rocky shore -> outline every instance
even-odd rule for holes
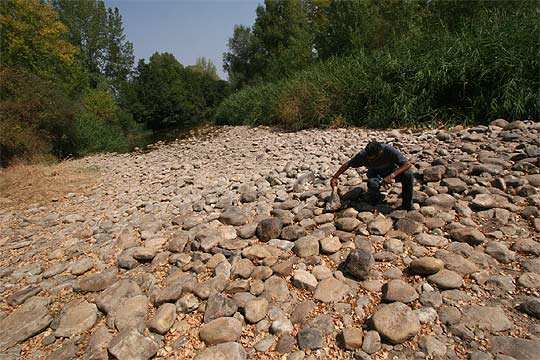
[[[487,126],[441,130],[413,130],[371,131],[363,129],[308,130],[290,133],[263,128],[233,127],[212,128],[204,137],[197,136],[154,146],[151,151],[93,156],[71,162],[73,166],[98,168],[100,174],[91,188],[25,206],[9,205],[0,210],[0,359],[251,359],[538,359],[540,349],[540,123],[498,120]],[[415,211],[398,211],[400,184],[391,186],[384,203],[375,207],[363,202],[366,172],[350,170],[340,178],[342,208],[331,212],[324,209],[330,195],[329,180],[338,167],[373,139],[394,144],[415,164]]]

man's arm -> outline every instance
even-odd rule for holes
[[[395,177],[396,177],[405,171],[412,167],[412,163],[409,162],[401,166],[393,172],[386,177],[384,178],[384,182],[389,184],[393,182]]]
[[[330,184],[333,189],[337,187],[338,181],[339,176],[349,169],[350,167],[350,161],[346,161],[346,162],[342,164],[342,165],[331,179]]]

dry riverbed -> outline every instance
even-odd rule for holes
[[[151,151],[98,155],[50,166],[22,166],[0,172],[0,359],[227,359],[527,359],[537,359],[540,349],[540,123],[497,120],[486,126],[427,131],[343,129],[280,132],[266,128],[226,127],[206,129],[203,134],[152,147]],[[325,211],[325,201],[330,196],[329,181],[334,171],[372,139],[392,143],[415,163],[415,211],[398,211],[400,184],[394,185],[386,194],[386,202],[376,207],[363,202],[366,172],[350,170],[341,178],[342,208],[333,212]]]

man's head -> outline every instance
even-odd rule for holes
[[[380,143],[376,141],[370,141],[372,142],[368,143],[365,149],[365,153],[367,160],[372,161],[378,158],[382,153],[383,148],[381,143]]]

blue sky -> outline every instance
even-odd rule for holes
[[[263,2],[256,0],[109,0],[104,0],[107,7],[118,7],[123,20],[124,32],[128,40],[133,43],[136,62],[141,58],[147,59],[155,52],[170,52],[184,65],[190,65],[195,63],[196,58],[203,56],[211,59],[215,65],[221,78],[227,79],[222,67],[222,55],[227,49],[227,41],[232,36],[234,25],[239,24],[252,26],[256,16],[255,11],[258,4]]]

